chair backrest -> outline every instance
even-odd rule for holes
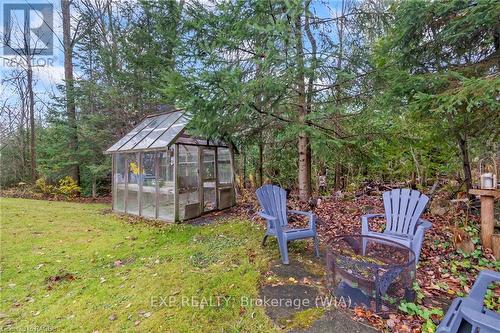
[[[416,231],[416,225],[430,198],[416,190],[406,189],[395,189],[393,190],[384,192],[383,197],[384,206],[387,225],[384,232],[388,233],[406,235],[414,235]]]
[[[278,186],[274,185],[267,184],[262,186],[256,191],[258,200],[264,211],[264,213],[278,218],[279,222],[281,226],[287,226],[287,218],[286,191]]]

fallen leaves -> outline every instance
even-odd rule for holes
[[[354,320],[358,321],[361,319],[367,322],[372,326],[380,330],[382,330],[386,326],[383,319],[381,317],[369,310],[364,309],[366,308],[356,306],[353,311],[355,315]]]

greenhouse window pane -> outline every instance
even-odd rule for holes
[[[171,144],[172,140],[178,136],[180,132],[184,129],[190,119],[186,115],[182,114],[171,127],[158,138],[149,148],[157,148],[166,147]]]
[[[156,188],[157,180],[155,168],[155,164],[156,152],[146,152],[142,154],[142,171],[141,175],[142,185],[142,194],[141,198],[142,212],[142,216],[152,218],[156,218]]]
[[[198,156],[199,148],[195,146],[178,145],[179,149],[178,175],[179,207],[179,216],[180,220],[192,218],[200,215],[200,202],[199,175],[198,171],[199,165],[199,160]]]
[[[189,118],[184,111],[176,111],[172,112],[148,117],[111,147],[106,151],[109,152],[137,150],[142,150],[150,148],[167,148],[177,136],[183,131],[189,120]]]
[[[127,213],[139,215],[139,182],[140,174],[138,157],[139,153],[131,153],[126,155],[127,160],[126,164],[128,172],[127,197],[127,202],[126,209]]]
[[[125,179],[126,175],[125,162],[125,154],[116,154],[115,159],[115,168],[113,178],[114,176],[114,183],[116,191],[115,190],[114,205],[114,209],[119,212],[124,212],[125,196]]]
[[[218,180],[219,184],[223,185],[232,184],[231,156],[229,148],[218,148],[218,155],[217,159],[218,165]]]
[[[147,136],[142,139],[142,141],[135,146],[134,149],[146,149],[152,144],[166,131],[168,132],[169,129],[180,116],[182,114],[178,112],[174,113],[168,115],[162,122],[159,126],[152,130]]]
[[[146,118],[137,126],[130,132],[127,134],[112,146],[106,151],[110,151],[108,152],[120,150],[120,148],[149,124],[152,120],[151,118]]]
[[[216,208],[216,171],[215,148],[202,148],[202,170],[203,196],[204,202],[203,211],[205,212],[210,211]]]
[[[156,128],[160,126],[161,124],[169,115],[160,115],[160,116],[152,118],[152,121],[144,128],[137,134],[133,137],[125,144],[119,149],[121,150],[128,150],[132,149],[139,143],[149,134]]]
[[[174,221],[175,217],[174,194],[175,194],[174,173],[175,156],[173,146],[165,152],[159,152],[159,173],[158,177],[159,187],[159,219],[170,221]]]

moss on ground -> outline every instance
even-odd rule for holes
[[[282,320],[282,324],[288,329],[298,328],[303,329],[307,328],[313,325],[314,322],[319,319],[323,316],[325,312],[324,308],[315,307],[313,308],[307,309],[296,313],[290,318],[286,320]]]

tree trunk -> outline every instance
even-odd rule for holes
[[[468,146],[467,137],[465,136],[459,135],[458,138],[458,144],[460,149],[462,161],[463,170],[464,174],[464,182],[466,186],[468,192],[472,187],[472,179],[471,170],[468,151]]]
[[[64,59],[64,68],[66,91],[66,107],[69,130],[69,146],[71,159],[70,176],[80,185],[79,162],[75,155],[76,155],[78,148],[78,141],[76,115],[76,111],[74,91],[73,61],[73,47],[71,37],[71,25],[70,0],[61,0],[61,4],[63,25],[63,37]]]
[[[29,102],[28,104],[29,108],[30,133],[30,145],[31,179],[33,182],[36,181],[37,176],[36,167],[36,160],[35,123],[34,107],[35,103],[34,101],[33,82],[33,73],[31,59],[32,59],[31,55],[27,55],[27,86]]]
[[[336,192],[342,189],[341,178],[341,165],[337,163],[336,165],[335,163],[335,172],[334,187],[334,191]]]
[[[29,119],[29,111],[27,117],[26,108],[26,101],[24,88],[23,83],[21,79],[16,82],[21,104],[21,119],[19,128],[20,136],[19,134],[20,141],[19,139],[20,144],[22,157],[21,158],[22,162],[21,171],[22,179],[25,180],[28,174],[27,172],[28,168],[28,152],[27,148],[29,145],[29,138],[27,135],[29,127],[27,119]]]
[[[258,171],[258,187],[262,186],[264,182],[263,177],[263,165],[264,159],[263,157],[264,145],[262,141],[262,136],[258,146],[259,150],[259,154]]]
[[[243,166],[242,170],[243,176],[243,188],[246,188],[247,186],[247,155],[245,151],[246,150],[242,150],[243,157],[242,160]]]
[[[305,89],[304,56],[301,22],[301,15],[299,14],[295,19],[296,58],[297,74],[296,84],[297,86],[297,100],[299,120],[299,124],[304,128],[306,127],[306,121],[307,111]],[[299,159],[298,168],[299,198],[303,201],[309,200],[311,193],[311,153],[308,133],[304,130],[299,133],[298,144]]]

